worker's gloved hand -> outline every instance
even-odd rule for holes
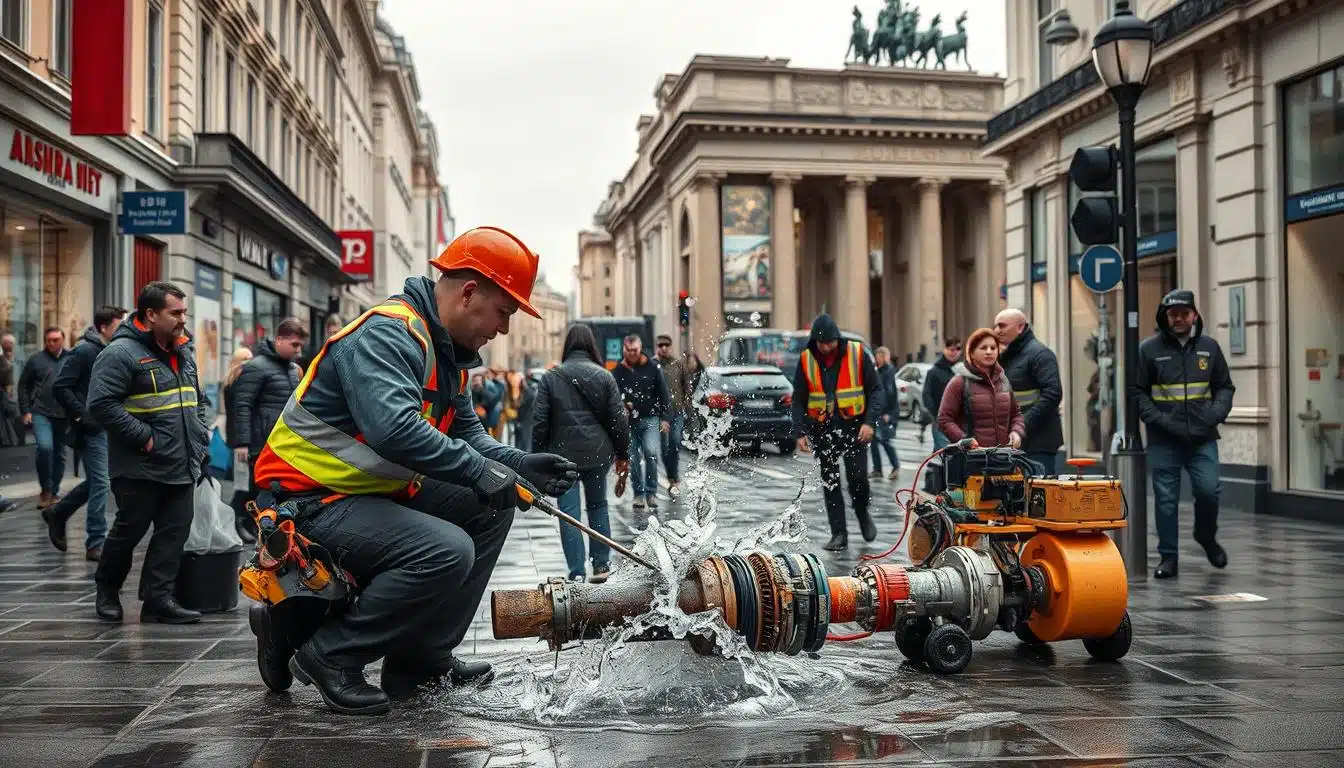
[[[490,459],[485,459],[485,468],[474,484],[474,489],[481,502],[492,509],[501,511],[517,509],[520,505],[518,493],[518,474],[506,465]]]
[[[578,478],[577,466],[562,456],[546,453],[527,454],[522,460],[519,467],[519,474],[535,488],[548,495],[558,497],[567,491]]]

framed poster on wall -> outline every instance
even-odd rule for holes
[[[1229,346],[1231,354],[1236,355],[1246,354],[1245,301],[1245,285],[1236,285],[1229,287]]]
[[[771,207],[771,188],[762,186],[727,185],[722,188],[721,204],[722,232],[723,299],[768,299],[772,298]]]

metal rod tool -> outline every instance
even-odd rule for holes
[[[563,522],[572,526],[607,545],[612,549],[633,561],[653,571],[658,572],[658,568],[637,555],[629,549],[560,510],[543,497],[540,493],[530,488],[522,482],[517,485],[519,497],[522,501]]]

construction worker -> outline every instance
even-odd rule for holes
[[[865,541],[872,542],[877,536],[877,529],[869,514],[870,490],[867,462],[867,444],[874,439],[877,420],[884,410],[882,385],[872,357],[858,341],[842,342],[839,328],[828,314],[822,312],[813,322],[808,346],[801,355],[794,376],[793,417],[798,448],[804,452],[815,448],[821,465],[824,497],[831,534],[825,550],[838,551],[848,546],[844,499],[840,484],[840,463],[843,458],[851,501]]]
[[[254,466],[260,506],[282,502],[295,507],[297,532],[328,550],[353,578],[360,595],[347,609],[330,612],[310,636],[293,617],[316,599],[285,600],[272,607],[255,606],[249,618],[258,640],[258,663],[263,679],[272,690],[286,690],[293,678],[316,687],[331,710],[348,714],[381,714],[389,711],[389,698],[409,697],[423,684],[446,678],[456,684],[493,677],[489,663],[468,663],[452,655],[471,623],[520,503],[517,483],[521,477],[549,496],[563,494],[578,476],[575,466],[560,455],[524,453],[490,438],[473,409],[466,372],[483,364],[477,351],[498,334],[507,333],[516,310],[540,317],[529,301],[539,260],[520,240],[502,229],[483,227],[464,232],[431,262],[441,273],[437,279],[409,277],[402,292],[364,314],[324,342],[279,418]],[[365,681],[364,667],[383,657],[381,689]]]

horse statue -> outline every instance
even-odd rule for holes
[[[850,61],[850,55],[853,54],[853,61],[867,64],[878,54],[869,44],[869,32],[863,23],[861,10],[855,5],[852,11],[853,19],[851,36],[845,57],[845,61]]]
[[[898,28],[898,20],[902,17],[901,0],[886,0],[886,4],[878,12],[877,22],[872,35],[871,47],[877,64],[882,64],[881,55],[888,52]],[[888,63],[894,64],[896,62],[892,61]]]
[[[899,16],[887,50],[888,57],[893,65],[899,64],[904,65],[915,50],[916,32],[920,13],[918,9],[913,9]]]
[[[965,28],[967,12],[963,11],[955,21],[957,33],[941,37],[936,41],[934,51],[937,60],[936,67],[946,69],[946,59],[955,56],[966,68],[971,69],[967,56],[967,36]]]
[[[941,14],[935,14],[931,20],[929,28],[918,35],[913,51],[914,63],[918,66],[925,66],[930,53],[934,51],[943,35],[940,28]]]

